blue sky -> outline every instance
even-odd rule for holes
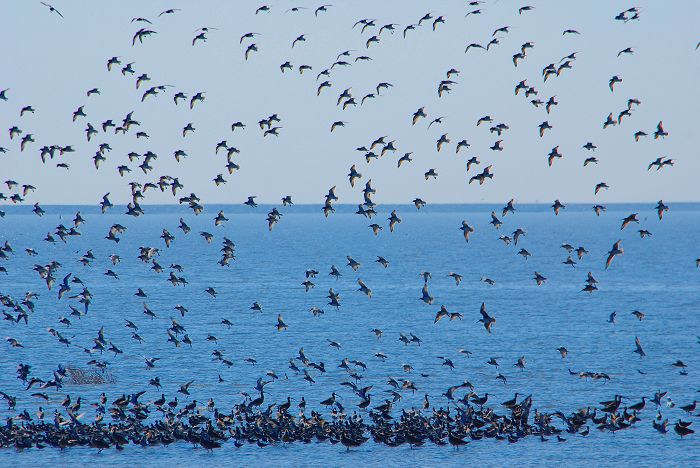
[[[7,101],[0,101],[0,129],[17,126],[37,140],[23,153],[5,130],[0,137],[2,178],[38,187],[26,200],[43,204],[98,203],[106,191],[116,204],[129,201],[128,181],[155,182],[160,175],[176,176],[185,187],[182,194],[196,193],[205,203],[241,203],[251,194],[261,203],[278,203],[282,196],[291,194],[295,202],[321,204],[329,188],[336,185],[340,203],[361,203],[363,183],[372,178],[377,203],[409,203],[417,195],[429,203],[532,202],[572,202],[698,201],[697,115],[699,101],[696,84],[700,75],[696,9],[692,2],[562,2],[532,0],[534,9],[519,16],[517,9],[527,3],[487,2],[472,8],[464,1],[426,2],[335,2],[325,13],[312,14],[321,3],[270,1],[271,12],[254,14],[262,2],[158,2],[126,1],[87,7],[76,2],[54,2],[66,19],[62,19],[37,2],[13,2],[4,7],[0,37],[9,46],[0,80],[0,89],[10,88]],[[96,127],[107,118],[119,122],[130,110],[150,139],[136,139],[134,130],[124,136],[101,132],[88,143],[84,131],[88,121]],[[398,150],[368,164],[356,149],[385,134]],[[39,147],[52,144],[73,146],[77,152],[62,156],[70,170],[40,163]],[[524,78],[543,101],[554,95],[559,103],[549,115],[512,91]],[[337,96],[348,87],[358,102],[381,82],[394,84],[378,97],[344,111],[336,105]],[[508,125],[501,153],[488,149],[498,138],[476,120],[485,115]],[[543,83],[542,68],[578,51],[573,68]],[[226,156],[213,150],[222,139],[241,151],[234,159],[242,168],[230,176],[225,169]],[[125,155],[132,150],[142,154],[150,150],[159,156],[146,176]],[[603,130],[605,118],[626,108],[630,97],[642,102],[622,124]],[[203,90],[207,99],[193,108],[173,105],[172,95],[180,90],[189,96]],[[279,137],[264,136],[256,122],[276,112],[281,118]],[[402,36],[403,28],[429,12],[446,20],[433,31],[430,21]],[[463,49],[472,42],[486,44],[502,25],[511,28],[490,51]],[[450,93],[439,99],[436,88],[451,67],[460,70]],[[133,77],[105,69],[108,58],[120,55],[123,64],[133,61]],[[345,50],[351,50],[348,67],[334,67],[330,77],[315,78]],[[100,142],[114,148],[98,171],[91,160]],[[481,186],[467,180],[490,163],[495,177]],[[639,7],[641,21],[619,22],[613,16],[632,6]],[[647,165],[657,157],[674,158],[675,166],[647,172]],[[396,23],[396,33],[382,32],[379,43],[366,48],[365,42],[387,23]],[[158,32],[132,47],[133,33],[145,25]],[[172,195],[150,191],[143,203],[173,203]],[[511,59],[525,41],[535,43],[516,69]],[[144,90],[155,85],[173,85],[159,95],[140,102]],[[363,176],[353,190],[345,177],[354,163]],[[363,33],[352,25],[362,18],[376,18],[376,26]],[[218,28],[207,33],[207,43],[190,44],[199,27]],[[564,157],[547,167],[547,154],[557,144]],[[411,117],[418,108],[424,106],[429,117],[412,126]],[[650,137],[661,120],[670,136],[657,140]],[[446,132],[452,142],[438,154],[435,141]],[[413,151],[413,163],[396,168],[399,156]],[[476,155],[482,164],[467,174],[465,161]],[[255,42],[260,50],[244,61],[245,45]],[[72,113],[83,104],[88,117],[72,122]],[[553,127],[540,139],[537,125],[547,120]],[[121,178],[115,167],[126,163],[134,171]],[[136,90],[136,77],[144,72],[152,79]],[[612,94],[607,83],[614,74],[622,78]],[[189,157],[177,164],[172,153],[181,148]],[[472,146],[455,154],[456,143],[464,138]],[[317,87],[325,78],[333,85],[317,96]],[[183,139],[182,128],[190,122],[197,130]],[[233,121],[244,121],[247,129],[230,132]],[[211,180],[221,172],[228,183],[218,187]],[[594,186],[603,181],[611,187],[594,196]],[[585,157],[597,156],[600,164],[583,167]],[[19,117],[21,107],[32,105],[37,112]],[[640,129],[651,135],[635,143],[633,134]],[[240,36],[249,31],[261,34],[240,44]],[[432,168],[440,175],[426,182],[423,173]],[[427,128],[429,120],[445,115],[444,123]],[[581,147],[589,140],[599,148],[592,154]],[[289,60],[295,69],[282,74],[279,66]],[[347,121],[347,126],[329,132],[333,121]],[[182,8],[173,15],[156,16],[166,8]],[[130,23],[133,17],[146,17],[154,24]],[[314,69],[300,76],[298,65],[308,64]],[[307,40],[291,48],[292,41],[303,33]],[[102,94],[86,97],[86,91],[97,86]],[[561,35],[565,29],[577,29],[581,35]],[[302,5],[310,9],[286,13],[289,8]],[[631,46],[635,55],[616,55]],[[463,16],[478,7],[482,14]],[[354,62],[362,54],[373,60]]]

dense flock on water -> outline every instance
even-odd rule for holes
[[[130,343],[112,338],[122,333],[102,325],[101,314],[120,312],[103,310],[87,277],[106,264],[100,281],[119,282],[123,255],[138,259],[138,269],[158,279],[161,290],[186,289],[191,296],[207,296],[216,310],[221,287],[192,288],[186,261],[165,261],[185,238],[197,237],[200,246],[220,246],[216,269],[237,269],[237,238],[220,233],[235,216],[212,208],[176,176],[162,173],[158,162],[171,157],[178,163],[205,154],[218,162],[218,172],[198,175],[218,189],[247,176],[243,152],[236,147],[239,135],[256,133],[261,141],[291,139],[283,112],[261,115],[258,121],[231,120],[228,131],[206,148],[188,148],[188,139],[210,123],[195,112],[211,102],[207,89],[180,89],[177,79],[130,59],[133,50],[150,48],[176,15],[188,15],[187,7],[152,11],[145,6],[124,28],[124,47],[93,66],[134,86],[138,94],[119,98],[135,110],[102,120],[99,99],[113,92],[108,85],[86,84],[84,98],[65,118],[72,120],[74,133],[61,136],[63,141],[48,141],[33,119],[43,105],[13,91],[13,83],[0,83],[0,116],[13,122],[0,141],[0,166],[4,175],[13,171],[6,158],[19,154],[24,163],[70,172],[76,161],[91,158],[95,173],[116,172],[130,198],[126,206],[113,201],[117,187],[107,185],[93,215],[78,211],[67,220],[51,214],[51,190],[64,190],[59,185],[42,187],[32,180],[3,180],[0,211],[0,332],[4,338],[2,353],[16,365],[0,377],[0,394],[8,406],[1,411],[0,448],[11,449],[91,447],[97,450],[189,443],[207,450],[313,442],[340,443],[349,450],[369,442],[391,446],[449,445],[456,448],[487,438],[516,442],[527,437],[563,442],[596,431],[609,434],[647,424],[664,437],[694,437],[693,423],[700,414],[694,395],[699,391],[687,358],[700,348],[679,350],[669,342],[664,367],[688,378],[688,392],[677,396],[662,388],[651,395],[623,395],[613,390],[605,401],[552,410],[538,408],[537,396],[517,391],[508,401],[494,401],[489,388],[472,384],[458,360],[470,359],[494,373],[493,385],[505,385],[512,372],[527,376],[528,356],[509,362],[463,349],[446,351],[437,358],[455,380],[443,382],[444,393],[424,393],[420,373],[404,357],[377,351],[370,361],[339,356],[339,350],[353,355],[352,343],[327,339],[327,355],[312,355],[302,348],[272,369],[257,369],[255,356],[236,363],[225,351],[226,343],[235,340],[236,319],[224,318],[204,336],[191,336],[187,329],[207,312],[174,301],[166,313],[148,306],[154,291],[133,283],[133,295],[143,301],[142,320],[122,319]],[[465,44],[457,66],[443,70],[432,91],[441,102],[453,99],[452,91],[471,82],[462,70],[474,54],[486,54],[518,70],[538,46],[535,42],[512,43],[511,29],[533,27],[524,21],[546,6],[513,5],[507,18],[489,17],[489,1],[467,1],[462,18],[439,14],[440,5],[402,25],[357,14],[356,18],[333,16],[334,4],[292,6],[236,4],[240,14],[250,15],[250,30],[229,32],[224,24],[176,32],[182,40],[172,47],[204,48],[228,32],[237,36],[231,48],[250,68],[274,47],[255,28],[270,15],[282,16],[291,36],[286,49],[296,57],[279,63],[280,88],[291,74],[339,117],[316,131],[341,134],[403,83],[378,79],[372,90],[351,86],[353,74],[361,75],[377,49],[404,46],[420,35],[439,35],[447,22],[497,21],[498,26],[479,41]],[[511,130],[507,116],[488,112],[476,121],[446,127],[458,117],[444,116],[415,96],[415,112],[394,117],[406,124],[407,131],[430,141],[433,155],[422,155],[378,129],[353,148],[357,158],[345,174],[311,176],[328,178],[328,190],[313,207],[320,223],[337,215],[340,184],[353,190],[357,218],[366,220],[370,240],[394,236],[402,230],[402,210],[423,210],[429,202],[418,196],[389,211],[372,200],[383,187],[368,176],[373,166],[389,159],[398,184],[402,170],[420,164],[424,185],[441,183],[437,156],[464,159],[463,184],[475,192],[498,182],[498,167]],[[558,106],[566,106],[566,98],[552,95],[547,87],[576,73],[578,54],[585,54],[585,34],[563,25],[559,41],[571,45],[570,53],[538,65],[539,72],[513,83],[512,95],[542,123],[531,129],[533,139],[553,142],[540,158],[545,172],[567,158],[580,158],[580,172],[604,163],[594,138],[577,141],[578,151],[566,150],[557,142]],[[383,302],[382,293],[361,275],[369,267],[390,272],[394,264],[387,254],[361,260],[346,254],[347,264],[299,266],[297,289],[328,288],[325,304],[309,304],[308,310],[283,312],[256,301],[239,313],[267,317],[258,339],[292,332],[297,315],[343,314],[348,294]],[[601,252],[573,243],[551,246],[561,252],[561,263],[581,273],[579,301],[600,293],[620,262],[626,261],[625,243],[653,238],[651,222],[666,223],[674,205],[660,197],[657,203],[618,219],[609,248]],[[476,310],[453,309],[432,293],[432,281],[449,281],[454,288],[467,287],[460,271],[415,271],[415,303],[431,312],[410,331],[390,336],[378,326],[352,321],[379,341],[396,340],[420,353],[422,329],[461,323],[488,338],[499,332],[498,307],[484,299]],[[674,157],[665,154],[664,143],[675,136],[659,114],[650,128],[635,127],[635,114],[644,112],[644,96],[625,96],[623,107],[600,110],[599,129],[656,151],[658,156],[642,164],[659,178],[676,169]],[[103,256],[94,252],[117,246],[132,233],[130,224],[113,223],[102,235],[85,240],[84,228],[117,211],[132,219],[149,216],[149,196],[164,195],[187,212],[135,250]],[[489,224],[478,225],[468,218],[443,235],[459,237],[462,248],[473,246],[474,236],[494,236],[519,265],[538,254],[528,245],[528,227],[506,228],[505,220],[517,220],[521,206],[513,197],[491,212]],[[296,32],[295,17],[310,17],[329,28],[348,28],[357,38],[353,48],[322,59],[303,53],[315,35]],[[181,352],[210,354],[223,371],[209,376],[183,368],[181,383],[161,382],[159,368],[178,365],[170,355],[153,355],[149,342],[162,341]],[[27,329],[49,336],[57,354],[80,350],[80,362],[72,355],[48,373],[36,372],[37,363],[16,358],[36,343],[15,337]],[[187,116],[180,130],[157,145],[172,150],[156,152],[149,132],[159,124],[141,117],[139,105],[156,102],[164,114],[176,110]],[[4,227],[27,215],[56,219],[56,224],[37,245],[6,238]],[[111,368],[132,354],[150,376],[124,393],[112,394],[101,390],[115,383]],[[296,380],[311,388],[333,367],[343,378],[322,381],[326,399],[295,395],[272,399],[270,395],[282,380]],[[624,43],[612,44],[621,71],[606,81],[611,97],[626,93],[625,61],[634,61],[637,47]],[[283,193],[260,221],[272,236],[285,228],[285,212],[294,204],[293,193]],[[216,404],[238,370],[247,365],[245,372],[259,372],[255,386],[240,392],[234,405]],[[609,16],[600,7],[600,20],[624,29],[649,18],[633,6]],[[609,371],[568,369],[570,376],[615,388]],[[58,23],[71,21],[68,9],[38,1],[35,15],[48,15]],[[631,312],[612,312],[607,321],[636,320],[642,330],[647,313],[643,304]],[[6,293],[20,275],[44,288],[19,295]],[[650,359],[642,333],[629,341],[629,351],[641,360]],[[395,362],[396,372],[370,381],[366,371],[385,362]],[[567,203],[557,198],[551,202],[550,222],[565,222]],[[531,271],[531,288],[548,288],[547,270]],[[590,205],[591,223],[610,215],[601,201]],[[71,330],[88,322],[94,331],[91,341],[76,338]],[[487,147],[473,148],[467,135],[479,133],[493,140]],[[549,351],[566,362],[571,352],[564,343],[553,343]],[[589,189],[594,198],[614,188],[602,179]],[[356,288],[343,290],[333,284],[342,277],[356,277]],[[18,271],[19,257],[37,257],[33,267]],[[253,193],[242,203],[252,212],[261,210]],[[498,284],[498,277],[484,274],[479,280],[488,288]],[[45,307],[60,312],[59,321],[46,321]],[[77,237],[97,247],[75,252]],[[112,152],[115,143],[134,146],[127,154]],[[700,257],[685,260],[688,271],[700,268]],[[209,227],[198,232],[190,227],[204,218]],[[209,392],[205,399],[193,399],[194,390]],[[221,386],[196,389],[207,379]],[[59,251],[70,263],[46,256]]]

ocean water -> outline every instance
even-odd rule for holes
[[[150,402],[164,394],[183,403],[213,399],[224,411],[243,399],[241,391],[255,395],[255,381],[271,369],[281,378],[266,386],[266,404],[304,396],[308,409],[320,409],[319,402],[336,392],[348,412],[361,400],[340,383],[349,377],[338,365],[345,357],[367,363],[360,386],[370,385],[373,405],[388,399],[388,377],[411,379],[419,391],[403,391],[396,408],[420,407],[426,393],[435,407],[446,405],[445,389],[468,379],[478,393],[491,395],[488,405],[497,408],[516,393],[533,396],[535,409],[568,413],[622,394],[629,405],[664,389],[679,407],[700,398],[700,343],[700,270],[697,266],[700,205],[676,203],[660,222],[651,203],[610,206],[599,218],[588,205],[570,205],[556,217],[548,205],[516,205],[517,211],[504,217],[499,231],[489,224],[491,211],[502,206],[476,205],[380,206],[373,221],[354,214],[354,207],[340,206],[326,219],[317,205],[280,208],[282,219],[270,233],[264,217],[271,207],[209,206],[198,217],[182,206],[145,206],[146,215],[132,219],[120,205],[103,215],[95,206],[46,206],[43,218],[31,213],[31,207],[2,207],[7,216],[0,218],[0,242],[8,241],[16,252],[0,262],[8,274],[0,273],[0,292],[21,299],[28,290],[38,294],[28,325],[0,321],[0,336],[19,339],[24,349],[0,343],[0,390],[18,397],[17,409],[35,412],[39,404],[14,376],[18,362],[32,365],[32,375],[48,379],[57,365],[84,367],[92,358],[105,359],[116,382],[103,385],[67,385],[42,404],[49,416],[66,394],[83,398],[84,423],[95,417],[90,404],[104,391],[111,401],[121,395],[147,390],[141,401]],[[369,442],[347,454],[343,446],[318,443],[235,448],[231,442],[212,454],[184,443],[148,448],[129,446],[124,451],[87,449],[0,450],[0,465],[183,465],[197,462],[218,465],[313,466],[323,463],[333,466],[417,464],[550,465],[558,463],[605,465],[684,466],[700,464],[700,444],[696,434],[683,440],[672,432],[661,436],[650,426],[658,409],[649,403],[634,428],[613,434],[592,429],[588,437],[567,434],[566,443],[529,437],[514,444],[492,440],[474,441],[462,450],[435,446],[390,448]],[[94,297],[86,316],[71,317],[69,305],[80,306],[75,299],[57,299],[58,284],[68,272],[81,278]],[[325,363],[327,373],[312,371],[314,386],[287,367],[302,347],[311,361]],[[52,244],[41,240],[60,223],[70,227],[78,209],[86,220],[78,236]],[[100,328],[123,353],[86,354]],[[193,345],[172,346],[166,333],[173,319],[185,327]],[[158,247],[162,274],[136,258],[140,246]],[[52,292],[32,267],[60,261]],[[217,264],[224,235],[235,243],[236,258],[227,268]],[[590,251],[573,267],[565,264],[564,242]],[[171,263],[181,264],[188,285],[174,287],[167,281]],[[567,369],[609,373],[611,380],[597,382],[570,375]],[[671,421],[699,419],[667,404],[658,410]],[[497,320],[490,335],[478,321],[481,302]],[[605,271],[606,252],[620,238],[625,252]],[[431,306],[420,301],[424,270],[431,273],[428,289],[435,300]],[[514,246],[497,238],[520,227],[528,233]],[[590,295],[581,291],[589,270],[599,280],[599,290]],[[116,222],[127,227],[118,244],[103,238]],[[441,304],[464,318],[433,323]],[[320,271],[309,293],[302,286],[307,268]],[[386,217],[395,208],[403,221],[390,234]],[[326,304],[329,287],[342,295],[339,310]],[[638,211],[640,222],[620,231],[621,218]],[[406,346],[398,340],[400,333],[417,335],[423,343]],[[463,219],[476,229],[466,243],[459,228]],[[133,340],[126,319],[137,324],[144,343]],[[63,346],[46,329],[52,326],[72,342]],[[159,237],[165,227],[176,238],[169,249]],[[215,228],[212,219],[222,209],[230,220]],[[642,359],[633,352],[637,335],[648,356]],[[187,399],[175,391],[189,380],[194,380]],[[96,259],[87,267],[78,261],[90,248]],[[234,363],[230,368],[212,357],[216,349]],[[688,365],[688,376],[671,366],[678,358]],[[357,289],[359,278],[373,291],[371,299]],[[187,235],[177,228],[180,216],[193,230]],[[548,278],[539,288],[532,278],[535,270]],[[346,265],[348,255],[362,264],[356,272]],[[289,329],[276,331],[277,314],[281,314]],[[162,380],[162,392],[147,384],[156,375]],[[146,369],[144,358],[159,357],[155,369]],[[15,415],[0,400],[0,418]],[[385,227],[377,237],[368,226],[374,221]],[[453,359],[455,370],[442,365],[439,355]],[[343,275],[337,280],[327,274],[335,264]],[[459,286],[447,275],[452,271],[464,276]],[[198,234],[203,230],[215,235],[211,245]],[[527,359],[524,371],[513,366],[522,355]],[[143,314],[144,302],[158,316],[153,319]],[[516,253],[521,247],[533,254],[527,261]],[[189,310],[183,318],[173,307],[180,303]],[[644,228],[654,234],[642,240],[636,230]],[[325,312],[317,318],[308,310],[316,305]],[[391,262],[387,269],[375,261],[379,255]],[[255,300],[263,306],[260,314],[249,309]],[[641,322],[631,314],[637,309],[647,314]],[[561,345],[570,351],[564,360],[556,349]],[[485,362],[494,356],[501,365],[496,369]],[[113,253],[122,258],[116,267],[108,258]],[[107,268],[117,272],[119,280],[104,275]],[[606,322],[613,311],[617,311],[617,324]],[[385,362],[373,357],[379,351],[389,356]],[[495,280],[493,287],[479,280],[483,276]],[[216,299],[204,291],[210,286],[217,291]],[[384,332],[380,339],[370,331],[376,327]],[[36,249],[38,256],[26,255],[25,248]],[[508,378],[505,384],[495,378],[500,372]],[[341,344],[340,350],[329,346],[329,339]],[[414,371],[406,374],[401,365],[410,364]],[[133,295],[140,286],[148,297]],[[233,324],[229,329],[220,322],[225,318]],[[457,350],[471,350],[469,358]],[[67,316],[70,326],[58,322]]]

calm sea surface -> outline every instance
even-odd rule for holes
[[[149,403],[162,395],[147,382],[158,375],[168,400],[178,395],[180,402],[215,400],[218,407],[226,410],[242,400],[241,391],[255,395],[254,382],[271,369],[281,378],[266,386],[266,404],[304,396],[311,410],[335,391],[348,412],[356,409],[359,398],[341,384],[348,376],[338,365],[345,357],[367,363],[360,386],[372,385],[372,404],[389,399],[387,378],[408,378],[417,384],[418,392],[403,391],[395,410],[421,405],[426,393],[435,407],[448,404],[443,391],[468,379],[480,395],[488,391],[494,409],[517,393],[533,395],[535,409],[568,413],[622,394],[629,405],[664,389],[679,407],[700,398],[700,270],[694,263],[700,255],[700,204],[672,204],[661,222],[652,204],[612,205],[598,218],[589,206],[569,206],[556,217],[547,205],[520,205],[499,230],[489,224],[491,211],[501,205],[428,206],[418,211],[412,206],[381,206],[371,222],[343,205],[326,220],[317,205],[280,208],[284,216],[271,233],[264,217],[271,207],[208,206],[199,217],[183,206],[144,207],[147,214],[136,219],[122,214],[125,207],[116,207],[103,216],[95,206],[48,206],[41,219],[27,207],[3,207],[7,215],[0,219],[0,242],[7,240],[15,251],[0,263],[9,273],[0,273],[0,292],[21,300],[28,290],[38,293],[28,325],[0,321],[0,336],[16,338],[25,348],[0,343],[0,390],[18,397],[17,409],[35,413],[39,403],[15,376],[18,362],[32,365],[32,374],[48,380],[58,365],[84,367],[91,358],[105,359],[116,383],[96,386],[66,386],[43,405],[49,418],[67,393],[83,397],[84,423],[95,417],[90,404],[104,391],[111,401],[122,395],[147,390],[141,400]],[[650,426],[658,410],[649,403],[636,427],[613,434],[592,429],[588,437],[568,434],[566,443],[529,437],[514,444],[492,440],[475,441],[458,452],[449,447],[391,448],[369,442],[347,454],[341,445],[321,444],[235,448],[231,442],[212,454],[184,443],[148,448],[129,446],[124,451],[87,449],[0,450],[0,465],[190,465],[195,462],[216,465],[316,466],[386,465],[536,465],[700,465],[700,440],[697,434],[682,441],[672,430],[664,436]],[[69,305],[83,307],[69,296],[81,291],[79,284],[59,302],[58,285],[68,272],[81,279],[94,297],[86,316],[72,317]],[[311,385],[288,367],[302,347],[310,360],[325,363],[327,373],[311,372],[317,384]],[[86,221],[78,236],[52,244],[42,240],[61,222],[69,228],[78,209]],[[85,354],[102,326],[106,337],[124,353]],[[61,264],[52,292],[32,268],[54,260]],[[137,259],[139,246],[159,247],[162,274]],[[177,348],[167,341],[173,318],[184,327],[193,344]],[[236,258],[227,268],[218,265],[224,235],[235,243]],[[573,267],[562,263],[568,256],[561,243],[584,247],[590,252]],[[570,375],[567,369],[608,373],[612,380],[596,382]],[[168,281],[171,264],[181,264],[188,285],[174,287]],[[489,335],[478,321],[482,301],[497,321]],[[620,238],[625,252],[605,271],[606,252]],[[670,421],[699,419],[667,405],[659,409]],[[424,270],[433,274],[427,285],[435,301],[431,306],[420,301]],[[433,323],[441,304],[464,319]],[[521,227],[528,233],[514,246],[497,239]],[[581,292],[589,270],[601,282],[593,295]],[[118,244],[105,239],[111,224],[127,226]],[[309,293],[302,286],[307,268],[320,271]],[[640,222],[620,231],[621,218],[638,211]],[[406,346],[398,339],[401,333],[418,335],[423,344]],[[341,295],[339,310],[326,304],[329,287]],[[387,217],[393,208],[403,220],[390,234]],[[467,244],[459,228],[463,219],[476,228]],[[59,344],[46,328],[53,327],[72,342],[69,346]],[[137,324],[144,343],[133,340],[126,319]],[[176,238],[169,249],[159,237],[165,228]],[[194,380],[187,399],[175,391],[188,380]],[[212,219],[222,209],[230,220],[216,228]],[[234,363],[231,368],[212,358],[216,349]],[[96,259],[87,267],[78,261],[90,248]],[[637,335],[648,356],[643,359],[633,352]],[[679,358],[689,366],[686,376],[670,365]],[[359,278],[373,291],[371,299],[357,289]],[[186,235],[177,227],[181,216],[193,230]],[[548,278],[539,288],[532,278],[535,270]],[[362,264],[356,272],[346,265],[348,255]],[[159,357],[155,369],[147,369],[143,358]],[[368,226],[375,221],[385,227],[377,237]],[[278,313],[288,325],[287,331],[276,331]],[[15,415],[0,400],[0,418]],[[337,280],[327,274],[335,264],[343,275]],[[438,356],[450,357],[457,368],[450,370]],[[459,287],[448,274],[452,271],[464,276]],[[524,371],[513,366],[522,355],[527,359]],[[173,308],[180,303],[190,311],[183,317]],[[644,228],[654,234],[642,240],[636,230]],[[517,254],[521,247],[533,254],[527,261]],[[204,230],[215,236],[210,245],[199,233]],[[387,269],[375,261],[379,255],[391,262]],[[144,303],[158,316],[154,319],[144,315]],[[494,356],[500,362],[498,370],[485,362]],[[260,314],[249,309],[256,300],[263,306]],[[562,345],[570,351],[564,360],[556,349]],[[641,322],[631,314],[637,309],[647,315]],[[317,318],[308,310],[315,306],[325,311]],[[380,350],[389,357],[385,362],[373,357]],[[110,254],[120,255],[121,263],[112,265]],[[370,331],[376,327],[384,332],[380,340]],[[479,280],[481,276],[495,280],[493,287]],[[104,274],[109,268],[118,274],[118,280]],[[218,292],[215,298],[204,292],[210,286]],[[330,348],[328,339],[340,343],[341,349]],[[403,363],[414,367],[410,374],[403,372]],[[495,378],[500,372],[508,378],[505,384]],[[617,324],[606,322],[616,310]],[[37,257],[24,253],[27,248],[36,249]],[[133,295],[141,287],[147,298]],[[70,326],[58,322],[61,317],[69,318]]]

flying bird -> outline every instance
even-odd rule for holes
[[[48,8],[50,12],[54,12],[60,16],[61,18],[65,18],[64,17],[59,10],[58,10],[53,6],[50,4],[44,2],[40,2],[40,3]]]

